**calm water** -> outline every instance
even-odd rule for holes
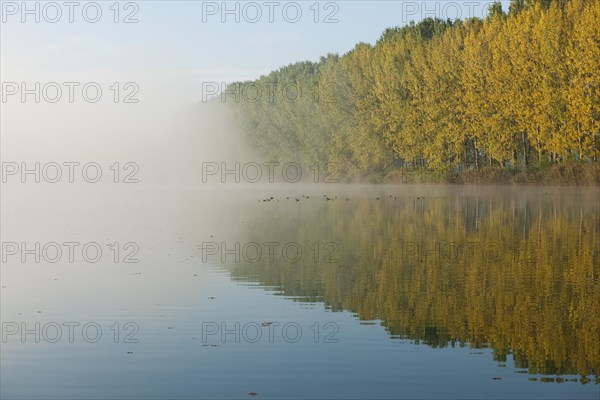
[[[91,187],[68,194],[63,188],[25,187],[2,195],[2,235],[3,249],[1,309],[2,324],[0,398],[171,398],[357,398],[598,398],[600,391],[600,189],[431,186],[303,186],[287,184],[258,186],[152,187]]]

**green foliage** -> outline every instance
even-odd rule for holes
[[[275,99],[264,94],[259,101],[240,101],[232,103],[251,140],[266,157],[277,161],[335,162],[346,177],[375,179],[392,175],[406,163],[419,167],[442,171],[490,166],[526,169],[531,165],[557,164],[568,161],[598,161],[600,151],[600,2],[581,0],[513,0],[506,15],[498,2],[494,3],[486,20],[448,21],[428,18],[420,22],[385,30],[374,46],[362,43],[343,56],[329,55],[317,63],[301,62],[280,69],[255,81],[232,84],[230,88],[256,85],[276,88]],[[282,89],[296,86],[303,92],[292,101],[281,93]]]

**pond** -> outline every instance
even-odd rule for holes
[[[68,195],[64,189],[27,187],[18,194],[2,193],[2,289],[1,398],[279,398],[597,398],[599,391],[600,351],[600,188],[421,185],[206,185],[194,188],[174,186],[138,186],[117,190],[100,186]]]

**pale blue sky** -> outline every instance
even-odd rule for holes
[[[239,23],[235,21],[236,14],[223,14],[223,2],[187,1],[156,1],[118,2],[118,23],[114,22],[115,1],[79,2],[72,12],[73,22],[69,22],[69,8],[61,1],[57,2],[61,15],[58,20],[57,9],[46,2],[26,2],[30,10],[38,6],[40,22],[35,22],[36,15],[23,13],[23,1],[3,1],[1,32],[1,78],[3,82],[42,81],[106,81],[135,82],[139,83],[141,101],[148,106],[177,109],[201,101],[203,82],[222,83],[256,78],[274,69],[299,61],[308,60],[315,61],[330,52],[342,54],[352,49],[359,42],[375,43],[385,29],[429,16],[454,19],[485,15],[491,0],[433,1],[285,1],[227,2],[226,7],[231,10],[238,6]],[[96,11],[90,4],[98,4],[102,13],[96,23],[87,22],[84,17],[95,19]],[[123,18],[132,13],[138,23],[123,23]],[[296,23],[289,22],[296,17],[297,7],[302,14]],[[326,16],[336,22],[324,23]],[[315,23],[315,9],[320,12]],[[257,8],[263,14],[257,19]],[[269,21],[271,10],[273,22]],[[56,18],[59,22],[49,23]]]
[[[197,76],[216,77],[226,80],[257,76],[275,68],[300,60],[315,60],[329,52],[345,53],[360,41],[374,43],[386,27],[403,25],[405,21],[434,15],[453,18],[457,16],[483,16],[490,1],[353,1],[319,2],[319,23],[314,22],[314,1],[299,1],[302,15],[297,23],[286,22],[283,15],[283,6],[288,7],[288,18],[294,18],[295,6],[292,2],[278,1],[273,14],[274,23],[269,23],[267,2],[257,1],[263,17],[256,23],[247,22],[244,17],[254,18],[256,7],[245,6],[248,2],[238,2],[240,23],[234,21],[235,15],[226,15],[227,21],[221,22],[222,2],[182,1],[137,1],[138,10],[135,14],[138,24],[113,23],[112,1],[100,2],[103,14],[98,23],[88,23],[82,17],[81,7],[74,9],[74,23],[68,23],[67,8],[61,7],[63,14],[59,22],[53,24],[45,21],[41,10],[41,23],[35,23],[32,15],[27,15],[27,23],[21,23],[21,8],[12,16],[11,3],[21,7],[21,2],[3,2],[2,45],[2,65],[8,73],[11,68],[30,68],[34,65],[47,71],[90,70],[106,69],[133,70],[139,69],[190,72]],[[133,6],[123,10],[126,2],[121,2],[120,19],[134,10]],[[203,23],[203,10],[208,11],[215,6],[219,8],[216,15],[206,15]],[[331,13],[338,23],[322,23],[325,16]],[[48,18],[53,18],[54,10],[47,8]],[[235,2],[228,2],[227,7],[235,7]],[[35,2],[29,2],[28,7],[34,7]]]

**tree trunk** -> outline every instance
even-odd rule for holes
[[[525,131],[523,131],[522,135],[523,147],[523,151],[524,163],[525,167],[528,167],[529,166],[529,162],[528,155],[529,151],[528,144],[527,135]]]
[[[476,142],[477,142],[475,138],[473,144],[475,155],[475,164],[476,170],[479,170],[478,150],[477,147]]]

